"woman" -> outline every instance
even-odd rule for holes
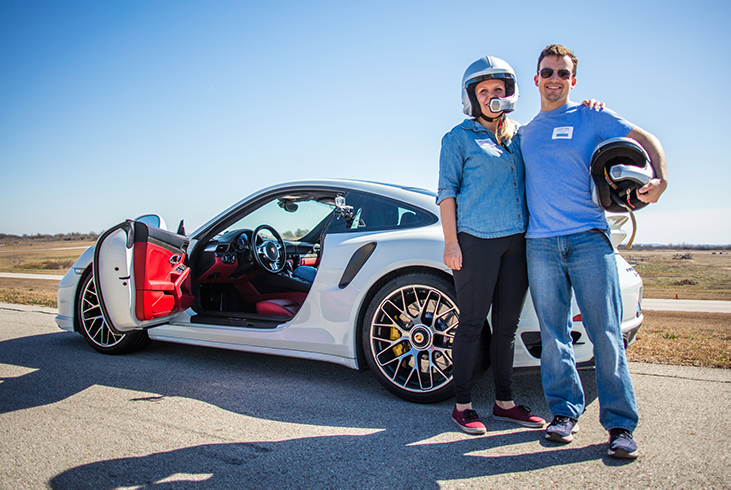
[[[462,91],[463,111],[473,119],[467,119],[443,137],[440,161],[439,192],[437,197],[445,239],[444,263],[453,270],[460,316],[460,322],[452,347],[456,403],[451,417],[466,433],[483,434],[487,430],[472,407],[471,385],[479,351],[482,347],[479,342],[488,312],[492,309],[492,334],[489,351],[493,372],[496,400],[493,410],[493,418],[540,429],[546,424],[543,419],[532,414],[527,407],[515,404],[511,387],[515,334],[528,286],[524,236],[528,219],[524,188],[524,169],[516,123],[505,116],[515,108],[519,94],[514,71],[504,60],[489,56],[478,60],[468,67],[463,78]]]
[[[493,372],[496,400],[493,410],[493,418],[516,423],[529,428],[542,428],[546,421],[531,413],[529,408],[514,403],[512,389],[512,371],[516,330],[528,287],[524,234],[527,226],[527,211],[524,184],[524,167],[516,123],[505,116],[515,108],[519,95],[515,74],[509,64],[498,58],[489,56],[480,59],[469,66],[464,75],[462,85],[463,112],[472,118],[466,120],[444,136],[440,158],[439,189],[437,198],[445,240],[444,263],[453,270],[461,320],[452,347],[456,403],[451,418],[467,433],[482,434],[487,431],[471,404],[471,384],[481,346],[479,342],[488,312],[492,309],[491,323],[492,329],[489,351]],[[598,110],[605,106],[593,99],[582,103]]]

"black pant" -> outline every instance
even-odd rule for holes
[[[479,351],[482,347],[479,342],[485,320],[492,305],[492,336],[489,348],[497,400],[504,401],[513,400],[512,387],[512,376],[515,340],[515,334],[528,287],[524,233],[493,239],[483,239],[461,232],[458,239],[462,254],[462,269],[454,272],[457,301],[460,310],[459,323],[455,336],[452,349],[456,402],[462,404],[471,403],[471,386]]]

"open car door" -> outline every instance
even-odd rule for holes
[[[95,285],[104,319],[112,330],[121,333],[167,323],[172,316],[192,306],[190,269],[186,264],[187,238],[137,221],[128,220],[110,229],[98,239],[94,253],[93,270]]]

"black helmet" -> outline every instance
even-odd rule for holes
[[[621,137],[607,140],[598,145],[593,153],[591,161],[591,172],[596,188],[599,203],[602,208],[611,212],[620,212],[635,211],[644,207],[648,204],[639,200],[636,190],[642,187],[655,176],[648,154],[638,142],[631,138]]]

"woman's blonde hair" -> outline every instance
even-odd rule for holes
[[[502,114],[498,123],[497,130],[495,134],[498,144],[509,144],[511,140],[515,134],[517,130],[517,126],[516,122],[510,119],[504,114]]]

